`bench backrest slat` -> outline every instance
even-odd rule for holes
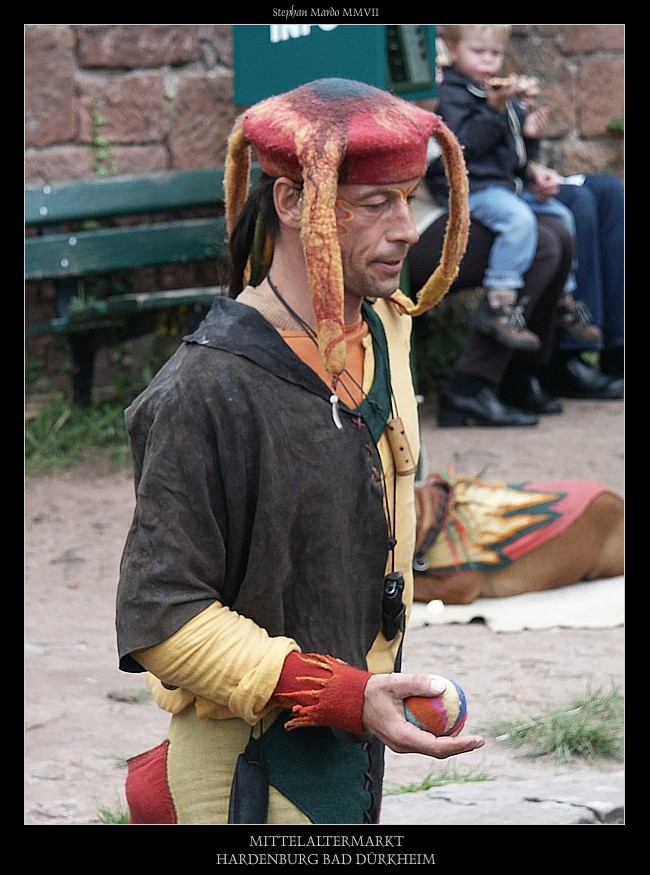
[[[36,227],[65,222],[169,211],[184,208],[223,205],[223,167],[205,170],[161,172],[135,176],[128,175],[37,186],[30,186],[25,189],[25,223],[27,227]]]
[[[204,219],[195,219],[158,225],[152,224],[30,237],[25,240],[25,280],[35,281],[168,264],[206,261],[218,258],[225,250],[226,227],[223,216]]]
[[[27,321],[26,336],[37,338],[53,334],[65,334],[70,341],[73,404],[91,404],[95,354],[102,345],[110,345],[154,330],[157,310],[183,311],[182,319],[201,316],[217,294],[228,294],[228,287],[219,285],[228,253],[224,195],[224,168],[170,171],[136,175],[128,175],[25,186],[25,282],[53,281],[56,318]],[[125,282],[107,282],[95,296],[93,286],[82,279],[104,273],[110,280],[112,274],[159,266],[170,266],[160,283],[152,275],[125,277]],[[260,174],[259,164],[250,167],[250,185],[254,185]],[[188,266],[202,264],[202,270],[191,270]],[[187,265],[189,269],[173,270],[174,266]],[[145,291],[131,291],[144,285]]]

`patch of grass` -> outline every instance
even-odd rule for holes
[[[475,782],[490,781],[495,779],[477,768],[464,772],[460,771],[456,765],[448,765],[438,774],[429,773],[421,782],[396,786],[392,788],[384,789],[384,795],[399,795],[420,792],[436,787],[452,784]]]
[[[108,825],[113,825],[128,824],[129,814],[128,810],[123,807],[122,803],[118,800],[115,808],[101,807],[98,810],[98,814],[100,823]]]
[[[103,757],[104,759],[111,760],[116,767],[121,769],[123,768],[127,768],[128,763],[126,757],[122,755],[110,754]]]
[[[557,762],[567,762],[577,757],[590,761],[601,759],[623,760],[624,697],[619,686],[612,685],[610,690],[588,688],[584,696],[572,702],[566,707],[545,715],[515,720],[493,722],[484,731],[510,747],[529,747],[523,756],[531,758],[547,756]]]
[[[147,703],[153,701],[153,695],[150,689],[145,687],[136,689],[122,690],[111,691],[107,693],[107,698],[117,701],[136,704]]]
[[[580,354],[580,358],[586,363],[591,366],[597,369],[599,368],[600,355],[599,351],[585,350]]]
[[[120,399],[88,408],[73,406],[60,395],[52,394],[34,416],[25,420],[25,473],[60,473],[94,457],[98,453],[102,453],[108,460],[111,467],[117,469],[131,464],[124,419],[124,403]]]
[[[624,134],[624,116],[622,115],[613,118],[608,122],[606,126],[608,131],[617,133]]]
[[[159,318],[151,344],[136,354],[125,343],[117,343],[106,350],[116,374],[111,385],[94,389],[95,398],[100,397],[90,406],[73,405],[68,394],[53,386],[43,371],[43,360],[33,356],[27,357],[25,367],[26,380],[25,413],[25,470],[27,474],[58,474],[85,462],[115,470],[132,465],[124,420],[124,410],[146,387],[160,368],[178,347],[181,338],[196,322],[197,316],[189,317],[184,309],[179,313],[171,313]]]
[[[135,703],[147,703],[153,701],[153,694],[149,688],[133,689],[129,693],[129,697],[128,701]]]

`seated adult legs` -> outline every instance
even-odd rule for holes
[[[614,173],[587,174],[581,186],[563,184],[557,196],[573,213],[578,231],[578,264],[576,299],[586,304],[603,333],[600,349],[600,372],[620,381],[624,374],[624,185]],[[561,350],[582,352],[584,348],[559,334],[557,347]]]
[[[463,349],[452,370],[441,397],[438,420],[440,426],[531,426],[537,424],[538,418],[534,408],[524,409],[506,403],[499,397],[504,376],[512,360],[523,361],[536,370],[550,357],[554,326],[554,310],[571,263],[572,247],[570,236],[558,223],[540,217],[538,224],[538,242],[533,261],[525,275],[526,317],[542,341],[541,349],[535,354],[516,352],[471,326]],[[472,222],[466,254],[461,264],[459,274],[449,293],[481,285],[494,239],[493,233],[479,222]],[[447,216],[442,216],[422,234],[419,241],[412,248],[409,256],[410,280],[412,289],[419,289],[430,273],[431,265],[440,254]],[[534,403],[539,406],[539,397]]]

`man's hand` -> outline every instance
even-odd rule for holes
[[[439,696],[444,690],[439,681],[434,681],[426,674],[374,674],[369,680],[365,688],[362,721],[367,732],[372,733],[396,753],[418,753],[440,759],[475,750],[483,746],[486,741],[482,736],[474,735],[437,737],[411,724],[405,717],[403,701],[407,696]]]

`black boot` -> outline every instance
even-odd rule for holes
[[[624,346],[620,346],[603,349],[600,354],[599,363],[600,371],[609,376],[619,379],[624,379]]]
[[[506,403],[523,410],[541,415],[560,414],[563,409],[558,399],[544,390],[535,371],[529,365],[519,362],[513,362],[507,370],[502,383],[499,397]]]
[[[540,379],[542,386],[548,392],[563,397],[576,399],[595,400],[611,400],[622,399],[624,394],[624,382],[622,378],[610,376],[583,361],[578,352],[558,354],[542,375]]]
[[[438,413],[438,427],[461,427],[465,426],[490,427],[527,427],[537,425],[538,417],[534,414],[503,404],[490,384],[470,375],[453,374],[441,396]]]

